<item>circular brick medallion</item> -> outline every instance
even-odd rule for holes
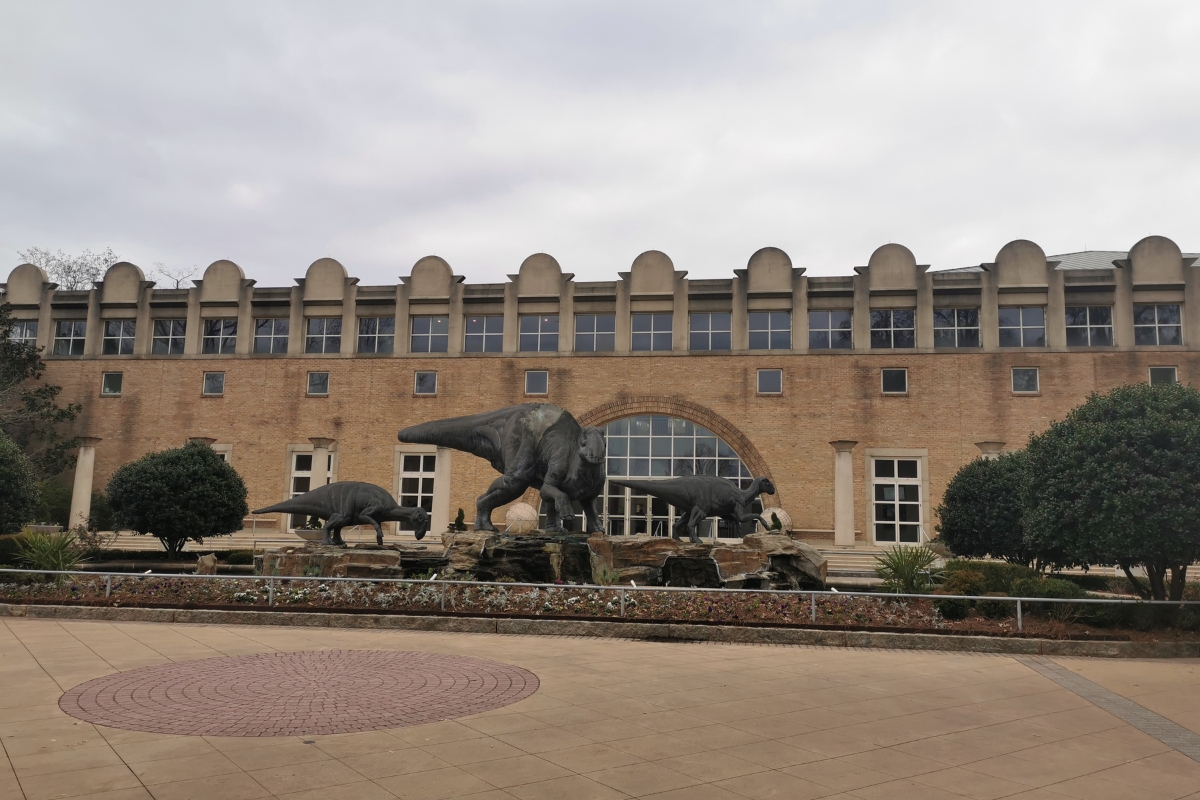
[[[67,691],[59,701],[60,709],[74,717],[103,726],[165,734],[227,736],[280,736],[351,733],[410,726],[460,717],[502,707],[534,694],[540,683],[533,673],[511,665],[469,657],[420,652],[345,650],[290,652],[214,658],[145,667],[92,680]]]

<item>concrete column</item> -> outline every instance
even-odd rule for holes
[[[563,353],[570,353],[574,351],[575,324],[574,316],[574,285],[571,279],[564,275],[561,284],[559,302],[559,341],[558,352]]]
[[[1066,348],[1065,319],[1065,296],[1063,275],[1061,271],[1047,266],[1047,302],[1045,318],[1047,347],[1052,350],[1061,350]]]
[[[461,283],[452,283],[450,290],[448,326],[448,347],[447,354],[458,354],[464,352],[465,340],[465,326],[463,302],[464,288]]]
[[[792,310],[792,351],[807,352],[809,344],[808,313],[807,279],[803,274],[803,270],[793,269]]]
[[[629,294],[629,279],[618,280],[615,287],[616,296],[615,305],[615,343],[614,350],[618,353],[631,353],[631,302]]]
[[[253,352],[254,338],[254,320],[252,307],[254,280],[243,280],[239,290],[239,305],[237,313],[237,333],[235,345],[235,355],[247,355]]]
[[[202,328],[200,300],[200,288],[194,286],[188,289],[188,303],[185,318],[184,355],[195,355],[201,353],[202,335]]]
[[[853,547],[855,543],[854,512],[854,488],[852,451],[858,442],[847,440],[830,441],[836,452],[835,462],[834,531],[834,546],[839,547]]]
[[[672,350],[685,352],[689,350],[690,338],[690,322],[688,288],[688,281],[684,276],[676,279],[673,298]]]
[[[933,276],[927,272],[918,275],[918,287],[916,299],[916,345],[918,349],[929,350],[934,349],[934,312],[935,300],[933,292]]]
[[[510,282],[504,285],[503,314],[503,328],[502,353],[510,354],[518,352],[519,338],[519,324],[518,287],[515,282]]]
[[[79,437],[80,444],[76,464],[69,522],[69,528],[81,524],[86,525],[89,517],[94,473],[95,449],[96,444],[102,440],[98,437]]]
[[[854,287],[852,324],[853,336],[853,350],[861,352],[871,352],[870,329],[870,306],[869,275],[865,274],[854,275],[853,282]]]
[[[313,456],[312,477],[310,481],[310,490],[327,484],[330,480],[328,475],[329,467],[329,448],[334,443],[334,439],[318,437],[310,437],[309,441],[313,444]]]
[[[305,318],[303,300],[303,286],[296,286],[291,288],[289,315],[289,324],[288,355],[295,355],[304,353],[305,347]]]
[[[402,283],[397,285],[396,296],[396,310],[395,314],[396,322],[396,327],[393,356],[405,355],[410,352],[411,337],[408,295],[408,287]]]
[[[979,318],[982,351],[987,352],[995,352],[999,350],[998,322],[998,290],[994,265],[988,265],[987,271],[981,272],[981,297]]]
[[[744,352],[748,350],[748,298],[747,287],[748,279],[736,274],[732,281],[731,330],[731,349],[735,352]]]
[[[452,450],[448,448],[438,447],[436,451],[434,492],[432,512],[430,516],[430,531],[437,534],[445,530],[457,512],[451,515],[450,502],[450,490],[452,459]],[[473,508],[468,508],[465,517],[468,521],[473,519]]]
[[[342,331],[340,353],[350,355],[357,352],[358,323],[357,312],[357,297],[358,287],[356,282],[346,285],[343,299],[342,312]],[[355,281],[358,279],[349,279]]]
[[[1126,350],[1134,350],[1133,299],[1133,290],[1132,271],[1131,267],[1119,267],[1114,270],[1115,286],[1112,309],[1112,320],[1114,328],[1114,346],[1119,349]]]
[[[1001,441],[981,441],[974,444],[981,452],[983,458],[989,460],[994,460],[998,458],[1005,443]]]

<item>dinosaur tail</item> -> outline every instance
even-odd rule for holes
[[[630,488],[643,493],[662,489],[662,482],[648,480],[642,481],[625,479],[609,478],[609,484]]]
[[[276,512],[315,515],[319,515],[324,512],[320,509],[315,508],[311,502],[303,502],[303,497],[296,497],[270,506],[255,510],[250,513],[255,514],[274,513]]]
[[[499,450],[499,443],[493,440],[490,430],[490,425],[496,418],[498,412],[488,412],[483,414],[455,417],[431,421],[408,427],[399,431],[398,438],[400,442],[420,444],[430,444],[472,453],[488,459]]]

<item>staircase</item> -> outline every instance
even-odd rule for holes
[[[832,587],[861,590],[877,587],[883,583],[875,571],[875,558],[883,549],[864,545],[860,545],[853,548],[843,548],[821,547],[817,549],[827,558],[827,584]]]

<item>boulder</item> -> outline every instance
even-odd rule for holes
[[[524,583],[592,583],[592,569],[586,534],[577,533],[551,534],[537,531],[520,535],[504,532],[468,531],[445,534],[448,576],[468,574],[481,581],[503,580]]]
[[[263,575],[322,577],[397,578],[437,571],[444,568],[446,562],[443,556],[424,547],[401,544],[380,547],[373,544],[361,544],[351,547],[324,546],[319,543],[309,543],[301,546],[286,547],[263,554],[261,571]]]

